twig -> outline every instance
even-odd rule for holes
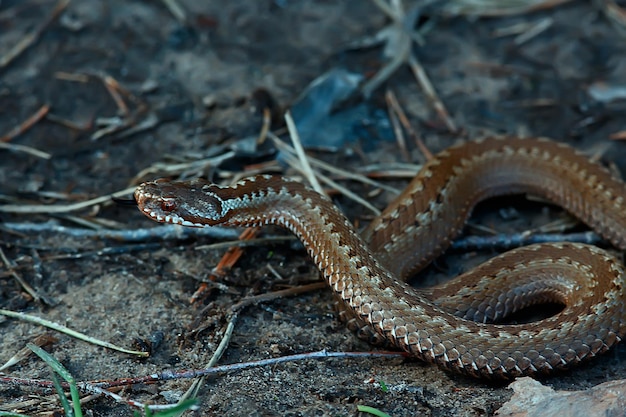
[[[281,357],[213,367],[197,370],[165,371],[161,373],[153,373],[142,377],[126,378],[110,381],[76,382],[78,388],[84,392],[104,394],[125,403],[138,405],[139,403],[130,400],[126,400],[118,396],[110,395],[100,390],[116,387],[140,384],[147,384],[177,379],[197,378],[205,376],[236,372],[247,369],[277,365],[283,363],[314,359],[327,359],[331,358],[348,359],[377,358],[406,358],[408,354],[403,352],[331,352],[324,350],[315,352],[285,356]],[[0,384],[15,386],[28,386],[49,389],[54,387],[53,381],[11,377],[0,374]],[[150,409],[157,409],[170,408],[171,406],[150,405]],[[66,383],[61,384],[65,389],[70,386]]]
[[[594,232],[582,232],[580,233],[556,234],[536,234],[520,233],[507,235],[501,234],[490,236],[469,236],[458,240],[451,244],[451,249],[464,252],[476,250],[509,249],[537,243],[554,242],[563,242],[563,241],[584,243],[597,245],[602,242],[602,238]]]
[[[391,122],[392,126],[400,152],[402,157],[405,162],[409,162],[411,160],[409,152],[407,147],[406,142],[397,113],[394,109],[391,103],[392,98],[392,94],[390,90],[387,90],[385,97],[388,107],[388,115]]]
[[[57,323],[38,317],[26,314],[3,309],[0,309],[0,314],[10,317],[37,324],[57,331],[86,342],[118,351],[136,355],[143,357],[148,357],[149,353],[145,352],[129,350],[88,336]]]
[[[498,17],[522,14],[555,7],[562,4],[572,1],[573,0],[526,0],[522,1],[512,0],[456,0],[443,3],[445,13],[452,15],[480,16],[485,17]]]
[[[36,205],[14,204],[0,205],[0,212],[23,213],[33,214],[38,213],[50,214],[55,213],[65,213],[80,210],[101,203],[108,203],[112,202],[112,198],[115,198],[127,195],[133,193],[136,187],[129,187],[129,188],[105,195],[89,200],[71,204],[47,205]]]
[[[36,112],[23,122],[14,128],[8,133],[0,138],[0,142],[9,142],[14,138],[20,135],[29,129],[33,126],[40,120],[49,112],[50,106],[46,104],[39,108]],[[49,157],[45,159],[49,159]]]
[[[286,289],[266,293],[248,297],[245,298],[230,307],[231,311],[235,312],[246,306],[279,298],[301,294],[326,288],[327,286],[326,282],[317,282],[311,284],[301,285]]]
[[[16,364],[29,357],[33,353],[31,349],[24,347],[15,354],[0,367],[0,372]],[[57,341],[50,333],[45,333],[36,337],[30,342],[36,345],[42,347],[47,346]]]
[[[198,370],[165,371],[164,373],[147,375],[142,377],[124,379],[108,382],[97,382],[92,384],[104,388],[142,383],[150,383],[161,381],[184,378],[195,378],[200,376],[234,372],[253,368],[269,366],[290,362],[313,359],[342,358],[401,358],[408,357],[409,354],[402,352],[330,352],[324,350],[313,352],[286,356],[261,360],[219,366]],[[4,377],[0,377],[0,382],[3,382]]]
[[[148,243],[146,244],[138,244],[109,247],[105,247],[101,249],[79,252],[65,253],[57,255],[51,255],[42,257],[44,261],[67,259],[81,259],[91,257],[98,257],[115,255],[120,254],[124,254],[141,251],[149,251],[158,250],[164,246],[160,243]],[[58,251],[63,251],[63,248],[54,248]]]
[[[21,152],[25,153],[44,159],[50,159],[52,154],[38,150],[38,149],[23,145],[0,142],[0,149],[4,149],[17,152]]]
[[[323,182],[327,184],[341,192],[342,194],[367,208],[371,211],[376,215],[380,215],[380,210],[364,199],[355,193],[337,183],[328,177],[318,172],[315,176]],[[306,175],[303,171],[303,169],[296,158],[290,154],[285,154],[284,159],[290,166],[305,175]]]
[[[440,98],[438,96],[423,68],[413,53],[408,58],[409,65],[413,72],[415,77],[434,107],[439,116],[444,122],[449,131],[453,133],[457,131],[457,128]]]
[[[214,281],[217,277],[225,275],[225,271],[231,269],[241,257],[243,254],[243,245],[237,245],[236,243],[230,245],[226,253],[222,257],[217,265],[212,270],[209,276],[209,281]],[[261,228],[255,227],[251,227],[243,230],[243,232],[238,236],[239,241],[244,242],[254,238],[259,232]],[[203,298],[209,286],[207,283],[203,282],[194,293],[191,298],[190,302],[194,303]]]
[[[61,13],[69,4],[71,0],[60,0],[45,21],[37,28],[33,32],[22,37],[21,41],[19,42],[3,56],[0,59],[0,69],[4,68],[12,62],[16,58],[37,41],[43,32]]]
[[[519,46],[542,33],[550,27],[551,27],[554,22],[553,18],[547,17],[549,18],[542,19],[538,22],[535,23],[523,33],[514,38],[514,44]]]
[[[178,175],[184,172],[200,172],[211,166],[218,166],[225,161],[234,157],[236,153],[233,151],[229,151],[222,154],[188,162],[171,164],[160,162],[155,163],[136,174],[132,181],[134,183],[145,177],[149,174],[156,174],[168,176]]]
[[[311,164],[339,176],[373,186],[373,187],[380,188],[395,194],[400,194],[399,190],[393,187],[388,186],[380,182],[371,179],[364,175],[342,169],[315,158],[308,156],[307,158]],[[268,135],[275,145],[280,151],[295,155],[295,151],[292,147],[285,143],[272,132],[268,132]]]
[[[325,193],[318,181],[313,171],[302,146],[297,130],[297,129],[289,111],[287,111],[285,115],[285,120],[292,142],[292,143],[302,167],[302,172],[315,191],[321,194],[325,195]]]
[[[54,303],[48,297],[43,294],[41,294],[37,291],[29,284],[16,272],[13,264],[6,256],[4,252],[0,246],[0,258],[9,272],[9,273],[21,286],[35,301],[39,302],[43,301],[49,305],[53,305]]]
[[[0,228],[9,231],[24,233],[47,233],[62,234],[68,236],[79,238],[108,239],[129,242],[141,242],[153,240],[184,240],[190,237],[203,236],[211,237],[217,239],[236,239],[239,233],[236,229],[216,226],[203,228],[192,228],[175,225],[165,225],[154,227],[140,229],[124,230],[112,230],[106,229],[94,230],[79,228],[72,228],[59,225],[55,222],[50,221],[43,223],[0,223]]]
[[[118,108],[119,113],[123,116],[129,116],[129,109],[120,94],[121,88],[119,83],[112,77],[108,75],[102,75],[102,81],[110,96],[112,97]]]
[[[626,12],[618,3],[613,0],[596,0],[595,2],[602,10],[606,16],[613,24],[616,29],[620,32],[622,36],[626,35]]]
[[[179,23],[184,25],[187,21],[187,17],[184,9],[174,0],[162,0],[165,5],[173,16],[177,19]]]
[[[291,235],[287,235],[283,236],[270,236],[259,238],[254,238],[243,240],[236,240],[226,241],[204,245],[200,245],[193,248],[196,250],[215,250],[227,248],[234,246],[244,247],[264,245],[270,243],[299,242],[295,236]]]
[[[427,160],[433,159],[433,155],[423,142],[421,138],[413,128],[406,115],[403,109],[400,105],[393,91],[388,90],[386,98],[388,103],[398,117],[404,128],[414,140],[416,145]]]
[[[216,365],[228,346],[231,339],[238,316],[236,312],[232,314],[223,337],[207,365],[206,368],[210,368]],[[179,400],[178,404],[187,399],[196,397],[207,376],[203,376],[199,379],[194,381],[185,393]]]

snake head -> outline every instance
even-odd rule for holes
[[[214,225],[222,222],[224,217],[223,208],[223,200],[216,195],[215,190],[218,186],[201,179],[196,179],[188,181],[172,181],[161,179],[156,181],[146,182],[138,186],[134,194],[135,199],[141,212],[148,217],[158,222],[194,227],[201,227]]]

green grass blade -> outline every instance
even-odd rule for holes
[[[69,384],[72,401],[74,407],[74,411],[73,415],[76,417],[83,417],[80,402],[80,396],[75,380],[71,374],[58,360],[38,346],[31,343],[26,345],[45,362]]]
[[[370,406],[357,405],[357,410],[360,412],[368,413],[373,415],[377,417],[391,417],[390,415]]]

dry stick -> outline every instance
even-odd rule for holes
[[[201,228],[190,228],[177,225],[164,225],[147,228],[127,230],[114,230],[104,229],[94,230],[61,226],[54,222],[49,221],[44,223],[0,223],[0,229],[16,233],[49,233],[60,234],[77,238],[104,239],[109,239],[124,242],[143,242],[157,239],[165,241],[172,240],[184,240],[190,237],[205,236],[217,239],[236,239],[239,233],[236,229],[216,226]]]
[[[137,244],[135,243],[131,245],[109,246],[95,250],[86,250],[82,252],[79,252],[67,250],[61,254],[44,256],[43,260],[47,261],[56,260],[71,260],[82,259],[90,257],[99,257],[123,254],[127,254],[142,251],[153,251],[162,249],[163,245],[160,243],[153,243]],[[43,248],[47,250],[52,248]],[[54,248],[58,250],[62,248]]]
[[[412,51],[412,42],[416,40],[409,28],[407,20],[413,20],[411,16],[407,16],[403,9],[400,1],[393,1],[389,6],[381,0],[374,0],[374,3],[390,17],[392,21],[392,26],[396,32],[395,44],[397,49],[392,56],[392,60],[371,79],[366,82],[362,87],[362,91],[365,96],[369,96],[379,84],[391,76],[391,75],[402,63],[407,62],[411,68],[416,78],[422,89],[430,100],[436,112],[444,122],[449,131],[455,133],[457,129],[448,112],[436,93],[425,72]]]
[[[14,204],[0,205],[0,212],[23,213],[33,214],[36,213],[40,214],[65,213],[80,210],[101,203],[111,202],[113,197],[115,198],[131,194],[133,193],[136,187],[129,187],[129,188],[105,195],[89,200],[71,204],[49,205],[36,205]]]
[[[393,109],[390,102],[390,90],[387,90],[385,96],[386,101],[388,106],[388,115],[392,125],[393,129],[400,151],[401,155],[405,162],[409,162],[411,160],[410,155],[408,149],[406,145],[406,141],[397,114]]]
[[[21,152],[26,153],[39,158],[46,159],[50,159],[52,155],[46,152],[41,151],[35,148],[23,145],[0,142],[0,149],[4,149],[17,152]]]
[[[50,106],[46,104],[39,108],[36,112],[23,122],[14,128],[8,133],[0,138],[0,142],[9,142],[14,138],[28,130],[44,117],[49,112]]]
[[[622,8],[613,0],[601,0],[596,2],[600,7],[609,20],[611,20],[616,28],[620,31],[622,35],[626,34],[626,11]]]
[[[372,0],[375,5],[382,11],[391,19],[394,20],[398,18],[398,16],[396,10],[383,0]]]
[[[457,128],[454,122],[451,118],[443,103],[440,99],[421,65],[418,61],[414,54],[410,54],[408,62],[418,82],[431,102],[439,116],[444,122],[449,131],[453,133],[457,131]]]
[[[527,13],[555,7],[562,4],[573,1],[571,0],[536,0],[514,1],[492,0],[455,0],[457,1],[447,3],[444,7],[445,14],[470,16],[493,17],[500,17]]]
[[[231,245],[222,257],[216,267],[209,273],[209,281],[215,281],[216,277],[225,275],[225,271],[231,269],[243,255],[243,245]],[[238,238],[242,242],[255,238],[260,231],[260,227],[248,227],[250,228],[245,228]],[[192,296],[190,300],[192,304],[203,298],[209,287],[208,283],[202,282]]]
[[[266,107],[263,110],[262,126],[257,139],[257,144],[263,144],[267,137],[268,132],[270,131],[271,125],[271,113],[270,109]]]
[[[316,178],[318,177],[328,184],[339,190],[348,197],[358,202],[372,211],[378,216],[381,211],[354,193],[341,186],[329,178],[318,173],[317,176],[313,171],[303,148],[295,125],[289,111],[285,115],[286,122],[300,165],[295,164],[291,155],[286,155],[286,161],[294,168],[301,172],[306,177],[313,188],[322,195],[327,195]]]
[[[0,314],[10,317],[37,324],[54,330],[83,341],[114,350],[143,357],[148,357],[150,353],[141,351],[136,351],[123,348],[102,340],[96,339],[62,325],[39,317],[26,314],[3,309],[0,309]]]
[[[124,242],[143,242],[157,239],[162,241],[179,240],[186,240],[192,237],[206,236],[216,239],[234,239],[229,241],[203,246],[213,248],[229,247],[234,245],[247,246],[263,243],[267,241],[296,241],[294,236],[269,236],[248,241],[235,240],[240,232],[231,228],[221,228],[216,226],[203,228],[188,228],[175,225],[159,226],[151,228],[118,231],[114,230],[90,230],[64,227],[48,222],[46,223],[8,223],[0,225],[1,229],[23,233],[55,233],[80,238],[88,238],[109,239]],[[461,250],[488,250],[494,247],[511,248],[534,243],[565,241],[587,243],[596,243],[602,241],[601,237],[593,232],[573,233],[537,233],[529,234],[525,232],[504,235],[500,234],[486,237],[480,236],[467,236],[456,241],[452,244],[453,248]],[[101,253],[106,254],[106,249],[88,252],[97,255]],[[59,258],[71,258],[80,256],[68,254],[67,256],[58,255]],[[117,248],[111,248],[113,254]],[[49,256],[44,259],[55,259]]]
[[[244,240],[239,239],[208,244],[204,245],[200,245],[194,248],[196,250],[210,250],[227,249],[233,246],[238,246],[242,247],[266,245],[272,243],[281,243],[298,241],[296,237],[292,235],[287,235],[283,236],[268,236],[260,238],[255,238]]]
[[[12,262],[7,258],[4,252],[0,246],[0,258],[5,265],[11,276],[15,277],[14,278],[35,301],[39,302],[43,301],[50,305],[54,304],[49,300],[47,296],[41,294],[33,288],[25,281],[24,281],[20,275],[15,272],[14,266]]]
[[[206,366],[207,369],[215,366],[225,351],[232,336],[238,316],[237,312],[234,312],[230,319],[223,338]],[[205,381],[206,376],[201,376],[198,380],[194,380],[192,384],[178,402],[178,404],[190,398],[195,398]]]
[[[246,306],[275,299],[314,291],[326,288],[327,284],[324,282],[318,282],[310,284],[301,285],[286,289],[266,293],[248,297],[231,306],[231,311],[235,312]]]
[[[19,42],[2,57],[0,57],[0,69],[4,68],[12,62],[16,58],[37,41],[43,32],[60,14],[69,4],[71,0],[60,0],[56,5],[46,20],[37,28],[33,32],[22,37],[21,41]]]
[[[403,352],[391,352],[387,351],[375,352],[330,352],[323,350],[309,353],[299,354],[261,360],[214,367],[197,370],[166,371],[161,373],[153,373],[142,377],[126,378],[110,381],[78,382],[77,387],[84,392],[99,393],[112,397],[119,397],[109,391],[100,391],[116,387],[140,384],[146,384],[177,379],[192,378],[240,371],[242,370],[304,360],[336,358],[345,359],[378,358],[404,358],[410,356]],[[0,375],[0,384],[5,384],[13,386],[27,386],[48,389],[54,388],[54,381],[18,378]],[[172,406],[147,405],[151,409],[157,409],[171,408]],[[120,400],[132,404],[140,404],[132,400]],[[64,388],[68,388],[68,383],[60,383]]]
[[[386,185],[380,182],[371,179],[364,175],[344,170],[336,167],[321,160],[308,156],[307,157],[308,161],[313,165],[336,175],[342,176],[342,177],[367,184],[377,188],[380,188],[395,194],[399,194],[400,190]],[[277,148],[282,151],[290,154],[295,155],[295,151],[292,147],[285,143],[273,133],[269,131],[268,136],[274,143]]]
[[[535,23],[524,32],[514,38],[514,44],[519,46],[537,36],[542,33],[550,27],[551,27],[554,22],[553,18],[547,17],[549,18],[541,19],[540,21]]]
[[[133,183],[139,182],[140,179],[145,177],[149,174],[159,173],[161,175],[168,175],[166,176],[178,175],[186,171],[201,171],[211,166],[219,166],[224,161],[232,158],[236,155],[235,151],[229,151],[222,154],[188,162],[171,164],[159,162],[153,164],[139,172],[131,181]]]
[[[377,352],[329,352],[324,350],[314,352],[290,355],[286,356],[261,360],[219,366],[197,370],[166,371],[159,374],[152,374],[141,377],[124,379],[107,382],[96,382],[92,384],[102,388],[130,385],[140,383],[151,383],[161,381],[184,378],[193,378],[206,375],[212,375],[237,371],[254,368],[274,365],[282,363],[312,359],[341,358],[400,358],[409,357],[410,355],[404,352],[391,352],[387,351]],[[2,383],[4,378],[0,377]]]
[[[408,61],[411,54],[412,47],[412,43],[415,42],[422,46],[425,42],[419,33],[413,31],[418,15],[419,17],[418,8],[423,8],[433,2],[433,0],[427,0],[420,3],[419,6],[414,6],[408,15],[404,10],[401,0],[393,0],[388,4],[382,0],[372,0],[390,19],[391,23],[376,34],[375,37],[379,42],[383,40],[387,43],[384,48],[384,57],[389,60],[372,78],[362,85],[361,89],[363,96],[368,97],[404,63]]]
[[[111,76],[106,74],[95,73],[89,75],[99,79],[103,84],[116,104],[121,117],[116,117],[104,119],[100,118],[96,120],[106,127],[97,130],[91,137],[91,140],[95,141],[107,135],[123,131],[117,137],[124,137],[155,126],[159,121],[158,117],[153,113],[146,114],[148,106],[128,90],[122,87],[120,83]],[[134,112],[131,112],[123,97],[125,97],[137,106]],[[145,116],[139,125],[137,122],[139,116]]]
[[[389,79],[394,72],[407,60],[411,50],[413,39],[412,34],[408,33],[407,26],[404,21],[406,16],[400,2],[395,2],[388,4],[382,0],[373,0],[374,4],[390,18],[391,24],[383,30],[389,30],[389,28],[393,28],[396,35],[394,41],[396,48],[391,55],[391,60],[360,88],[365,97],[369,97],[385,80]],[[387,42],[392,43],[389,39],[389,34]],[[379,31],[379,35],[383,34]]]
[[[388,90],[387,101],[395,113],[398,117],[404,128],[409,134],[413,139],[416,145],[420,150],[427,160],[431,160],[434,156],[426,146],[421,138],[413,128],[406,115],[406,114],[400,105],[393,91]]]
[[[108,75],[104,75],[102,78],[103,83],[109,94],[113,99],[118,109],[122,116],[127,117],[129,114],[129,110],[128,106],[124,101],[120,94],[121,89],[119,83],[112,77]]]
[[[337,183],[331,179],[324,175],[318,172],[316,176],[325,183],[336,189],[344,195],[349,198],[358,203],[362,205],[371,211],[376,215],[379,215],[381,212],[374,206],[367,201],[351,191]],[[289,154],[285,154],[284,159],[291,167],[305,175],[303,168],[299,163],[301,161]]]
[[[318,174],[318,176],[324,183],[333,188],[337,190],[343,195],[362,205],[366,208],[370,210],[376,216],[380,215],[382,211],[355,193],[344,187],[330,178],[322,174]]]
[[[185,10],[180,6],[177,1],[173,0],[162,0],[165,5],[173,16],[177,19],[179,23],[183,25],[187,24],[187,18]]]
[[[0,372],[18,363],[32,355],[33,351],[29,347],[24,347],[16,353],[0,367]],[[36,337],[30,342],[40,347],[48,346],[58,341],[50,333],[45,333]]]
[[[301,171],[305,176],[315,191],[323,195],[327,195],[319,183],[313,171],[303,148],[294,122],[289,111],[287,111],[284,116],[289,133],[295,150],[302,167]]]

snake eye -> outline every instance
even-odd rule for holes
[[[175,210],[176,208],[176,204],[174,201],[170,200],[163,200],[161,204],[161,209],[166,212],[170,212]]]

